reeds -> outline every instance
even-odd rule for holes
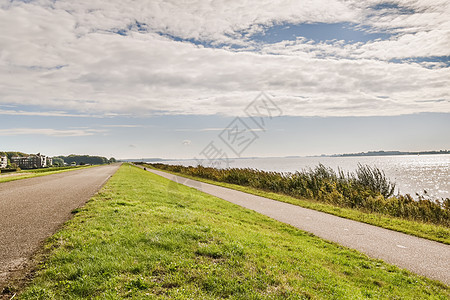
[[[395,184],[388,179],[383,171],[377,168],[359,164],[356,171],[346,173],[341,170],[336,171],[321,164],[314,168],[293,173],[272,172],[248,168],[241,169],[237,168],[219,169],[200,166],[196,167],[176,165],[151,164],[154,168],[217,181],[246,186],[270,192],[280,193],[294,197],[312,199],[342,207],[354,208],[367,212],[371,212],[450,227],[450,198],[441,201],[428,199],[421,197],[416,201],[409,195],[394,195]]]

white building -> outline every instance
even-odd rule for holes
[[[6,168],[8,164],[7,156],[0,156],[0,168]]]
[[[24,157],[12,157],[10,162],[15,164],[22,169],[28,169],[43,168],[48,166],[48,160],[47,162],[48,157],[39,153],[35,155],[31,155]]]

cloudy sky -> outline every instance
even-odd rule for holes
[[[80,0],[76,1],[40,0],[0,1],[0,149],[52,155],[76,153],[105,155],[119,158],[144,157],[191,158],[212,149],[211,144],[232,156],[272,156],[326,154],[375,150],[429,150],[450,148],[450,7],[449,0],[386,1],[370,0],[298,0],[294,1],[252,0],[207,0],[201,1],[165,0]],[[249,112],[249,107],[265,115],[263,127]],[[236,133],[246,131],[243,138],[232,134],[233,127]]]

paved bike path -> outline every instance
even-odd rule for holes
[[[335,216],[325,213],[254,195],[189,179],[160,171],[148,169],[148,171],[171,180],[199,190],[230,202],[255,211],[313,234],[319,237],[359,251],[366,254],[370,257],[384,260],[386,262],[411,271],[418,274],[450,285],[450,245],[443,244],[375,226]]]

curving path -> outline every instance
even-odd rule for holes
[[[57,230],[61,224],[70,219],[72,210],[81,206],[92,197],[118,168],[121,164],[115,164],[72,171],[9,182],[0,183],[0,294],[9,278],[23,276],[31,262],[30,257],[36,252],[43,241]]]
[[[171,180],[194,188],[217,197],[255,211],[313,234],[319,237],[359,251],[373,258],[381,259],[389,263],[432,279],[438,280],[446,284],[450,284],[450,246],[440,243],[420,238],[359,222],[343,218],[317,211],[226,188],[197,181],[155,170],[147,169],[148,171]]]

